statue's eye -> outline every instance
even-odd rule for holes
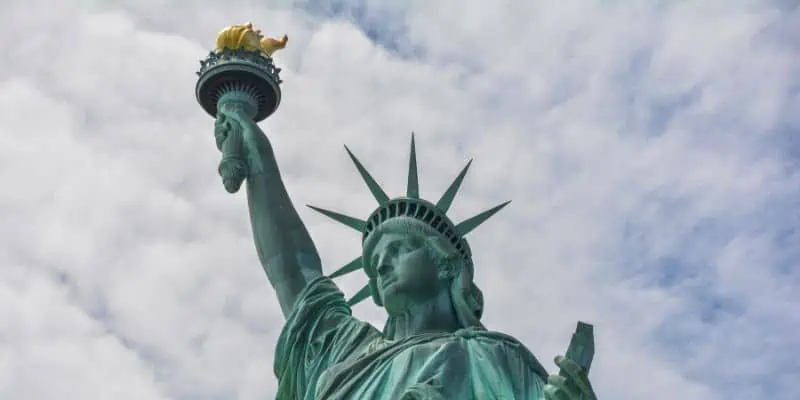
[[[402,242],[404,243],[400,246],[399,251],[401,253],[406,253],[411,252],[416,250],[421,247],[421,242],[417,239],[412,239],[410,240]]]

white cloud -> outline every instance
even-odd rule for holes
[[[391,27],[389,49],[374,41],[350,20],[323,17],[307,2],[300,8],[242,0],[225,5],[209,2],[6,2],[0,9],[0,160],[0,238],[0,397],[18,399],[84,398],[187,399],[264,398],[276,390],[270,360],[283,318],[252,248],[244,194],[229,196],[219,182],[211,120],[193,100],[194,72],[223,25],[251,20],[274,36],[288,31],[291,45],[275,57],[284,69],[284,97],[279,111],[262,125],[273,143],[287,186],[330,272],[358,253],[357,235],[301,207],[307,203],[365,216],[375,204],[340,146],[348,144],[392,196],[404,191],[410,131],[416,132],[422,194],[435,200],[471,156],[476,158],[451,213],[457,221],[510,198],[515,202],[469,236],[487,305],[485,323],[523,340],[549,369],[551,357],[564,350],[577,318],[596,323],[597,355],[591,376],[602,399],[794,399],[800,395],[791,378],[800,373],[797,250],[798,149],[790,139],[799,125],[800,58],[792,38],[799,15],[764,2],[680,2],[659,6],[601,2],[428,2],[368,3],[371,28]],[[358,315],[380,324],[381,312],[369,304],[357,308]],[[364,283],[361,276],[341,280],[348,294]]]

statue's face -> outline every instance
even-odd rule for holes
[[[376,272],[376,283],[385,308],[391,314],[404,312],[415,304],[419,304],[436,296],[447,285],[438,276],[436,266],[428,251],[423,237],[412,235],[392,233],[384,233],[372,251],[370,262]]]

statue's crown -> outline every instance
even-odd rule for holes
[[[464,236],[481,224],[510,202],[505,202],[457,224],[453,223],[446,213],[450,207],[471,164],[471,159],[461,171],[442,196],[435,204],[420,198],[414,137],[412,133],[406,196],[390,198],[361,163],[345,145],[347,152],[379,205],[365,221],[360,219],[309,205],[309,207],[329,217],[362,233],[362,244],[384,223],[395,218],[410,218],[423,223],[448,241],[467,265],[472,265],[472,257],[470,249]],[[334,278],[363,268],[362,255],[330,275]],[[351,305],[358,303],[371,295],[370,285],[366,285],[347,302]]]

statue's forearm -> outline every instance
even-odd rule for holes
[[[292,203],[281,179],[275,158],[270,149],[261,150],[260,165],[247,179],[247,196],[254,239],[259,259],[275,291],[284,315],[288,315],[292,308],[296,298],[310,280],[322,274],[320,258],[307,230]]]

